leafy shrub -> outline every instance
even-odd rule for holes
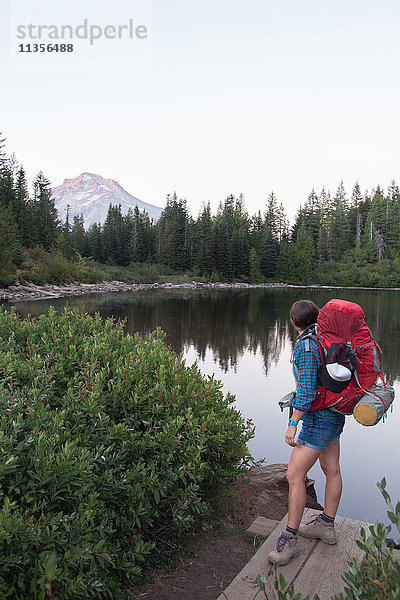
[[[77,252],[74,253],[74,261],[70,261],[71,274],[71,278],[80,282],[89,283],[95,283],[102,282],[106,277],[106,276],[101,264],[88,257],[83,257]]]
[[[231,406],[232,396],[223,396],[221,383],[201,374],[196,364],[189,367],[164,342],[164,335],[159,329],[146,339],[123,333],[123,323],[66,309],[59,316],[52,307],[48,315],[21,320],[14,309],[0,312],[0,506],[0,598],[45,600],[45,589],[51,590],[54,599],[126,598],[129,586],[139,578],[144,561],[154,560],[177,545],[183,533],[191,530],[211,514],[210,494],[216,494],[250,459],[246,445],[254,430]]]
[[[76,279],[85,283],[93,284],[101,282],[105,279],[104,273],[101,269],[93,268],[93,269],[89,271],[85,277],[74,277],[74,281]]]
[[[31,276],[33,283],[40,285],[48,283],[49,284],[61,285],[61,284],[72,281],[72,267],[67,258],[57,251],[51,255],[51,260],[46,264],[42,266],[34,273]]]
[[[143,263],[133,262],[128,265],[126,275],[128,276],[128,280],[132,282],[143,283],[150,283],[162,280],[166,276],[174,274],[174,271],[165,266],[153,263],[141,262]]]
[[[34,271],[44,264],[48,264],[51,259],[50,254],[46,252],[46,251],[42,245],[36,245],[35,247],[26,249],[22,266],[23,269],[27,271]]]
[[[170,268],[164,265],[147,262],[132,262],[125,266],[120,266],[104,264],[99,265],[104,273],[103,279],[108,280],[119,280],[131,283],[145,283],[162,282],[176,275],[176,273]]]
[[[392,540],[388,545],[388,536],[391,530],[391,525],[385,527],[381,522],[369,527],[370,537],[362,528],[361,535],[361,541],[357,541],[358,546],[366,553],[363,561],[353,560],[344,577],[346,585],[346,596],[338,596],[335,600],[351,600],[355,599],[366,600],[398,600],[400,596],[400,565],[393,552],[394,545]],[[393,508],[390,497],[386,490],[386,480],[384,479],[378,485],[389,509],[387,513],[390,520],[395,526],[400,534],[400,502]]]

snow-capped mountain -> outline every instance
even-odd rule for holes
[[[140,211],[146,210],[151,219],[158,220],[163,209],[146,203],[128,193],[115,180],[103,178],[99,175],[85,172],[73,179],[65,179],[62,185],[52,188],[52,193],[60,220],[65,221],[67,205],[70,205],[70,222],[72,222],[73,216],[83,214],[85,227],[86,228],[93,223],[104,223],[110,203],[114,205],[121,205],[122,214],[126,214],[130,208],[138,207]]]

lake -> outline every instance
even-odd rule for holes
[[[396,399],[386,421],[372,427],[363,427],[351,417],[347,417],[341,445],[342,451],[341,463],[344,488],[339,511],[344,516],[374,522],[379,519],[387,523],[386,506],[375,483],[385,476],[388,483],[387,488],[394,502],[400,499],[399,454],[400,416],[398,405],[400,398],[400,294],[396,291],[370,290],[278,288],[211,290],[160,289],[140,292],[97,294],[85,296],[15,304],[21,316],[43,314],[51,304],[61,311],[67,302],[70,307],[83,306],[87,312],[99,311],[103,317],[113,316],[127,319],[126,331],[146,334],[159,326],[167,332],[167,342],[178,352],[182,352],[188,365],[196,361],[204,374],[213,374],[224,382],[224,390],[236,394],[236,406],[246,418],[250,418],[256,426],[256,436],[248,445],[255,459],[265,458],[268,463],[288,462],[291,450],[283,441],[289,413],[281,413],[277,404],[280,397],[295,388],[289,359],[296,335],[288,320],[289,309],[294,301],[308,297],[321,306],[333,297],[355,301],[363,307],[369,326],[383,351],[382,370],[396,390]],[[317,465],[308,474],[315,479],[318,498],[323,505],[323,475]]]

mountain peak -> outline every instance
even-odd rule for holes
[[[85,225],[87,227],[94,223],[104,223],[109,205],[121,205],[122,214],[126,214],[130,208],[138,207],[140,211],[146,210],[152,219],[157,221],[163,209],[146,203],[133,196],[121,187],[119,183],[112,179],[105,179],[100,175],[88,172],[84,172],[74,178],[64,180],[62,185],[52,188],[52,193],[61,221],[65,220],[67,206],[70,206],[70,218],[76,215],[83,214]]]

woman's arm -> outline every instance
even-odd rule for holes
[[[298,423],[308,409],[310,409],[315,398],[318,387],[318,378],[320,367],[320,360],[318,352],[314,352],[311,346],[307,351],[303,342],[301,341],[296,344],[293,355],[293,359],[296,369],[296,380],[297,386],[295,399],[292,405],[293,408],[292,421]],[[298,426],[289,424],[288,428],[285,435],[285,442],[292,447],[296,447],[295,438]]]
[[[293,359],[296,375],[296,395],[292,406],[299,411],[305,412],[310,409],[315,398],[318,388],[318,380],[320,368],[320,359],[318,349],[313,347],[310,340],[310,346],[307,351],[303,341],[299,341],[296,345],[293,355]]]
[[[296,447],[295,438],[297,430],[297,426],[289,424],[285,436],[285,442],[289,445],[293,447]],[[302,417],[305,413],[304,412],[294,408],[293,413],[291,418],[294,422],[298,423]]]

